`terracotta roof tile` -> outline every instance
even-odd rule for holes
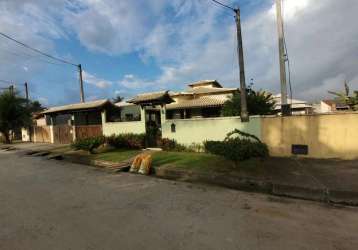
[[[91,101],[89,102],[72,104],[68,105],[60,106],[49,108],[49,109],[42,112],[41,114],[45,114],[62,112],[69,111],[81,110],[88,109],[94,109],[99,108],[110,102],[110,101],[106,99],[102,99],[102,100]]]
[[[228,98],[221,96],[203,96],[198,98],[187,100],[182,100],[179,102],[166,105],[167,110],[177,109],[192,108],[193,108],[216,107],[224,105],[224,104],[228,99]]]

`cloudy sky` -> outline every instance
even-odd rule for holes
[[[209,0],[8,0],[0,0],[0,31],[32,46],[72,62],[83,64],[86,99],[111,98],[118,94],[122,96],[129,97],[137,93],[164,89],[177,90],[185,89],[187,83],[204,79],[216,79],[224,85],[232,87],[239,86],[238,67],[237,63],[234,19],[231,12],[215,5]],[[284,15],[288,50],[291,62],[293,93],[294,97],[307,100],[316,100],[329,97],[328,90],[341,90],[344,80],[349,81],[352,89],[358,89],[358,29],[357,24],[358,0],[284,0]],[[19,91],[23,91],[22,83],[28,81],[30,88],[30,96],[49,106],[79,101],[78,73],[75,67],[56,62],[23,48],[4,38],[0,38],[0,79],[16,82]],[[262,89],[277,93],[279,89],[279,78],[277,40],[274,0],[221,0],[232,6],[241,6],[242,11],[247,83],[253,79],[255,89]],[[0,88],[7,85],[0,82]]]

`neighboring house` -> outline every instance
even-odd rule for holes
[[[349,110],[349,106],[345,103],[341,101],[337,100],[322,100],[317,106],[315,112],[320,113],[327,113],[340,111],[344,111]]]
[[[313,106],[309,104],[308,103],[308,102],[300,100],[288,98],[287,100],[288,104],[291,104],[291,108],[292,112],[293,115],[297,115],[312,114],[313,112]],[[275,103],[275,108],[276,113],[280,114],[281,112],[281,94],[278,94],[273,96]]]
[[[132,103],[128,103],[127,101],[123,101],[115,104],[116,106],[120,108],[119,116],[114,119],[115,122],[137,121],[140,121],[141,119],[141,113],[140,106],[136,105]]]
[[[166,105],[167,115],[167,119],[184,119],[197,118],[220,117],[222,108],[224,104],[238,89],[236,88],[225,88],[219,83],[215,80],[205,80],[197,82],[188,85],[188,89],[182,92],[173,92],[169,94],[173,98],[174,102],[170,104]]]
[[[104,110],[109,114],[113,114],[119,112],[119,108],[106,99],[104,100],[99,100],[82,103],[71,104],[63,106],[53,107],[46,110],[37,115],[31,137],[36,142],[48,142],[66,144],[73,142],[76,139],[101,135],[103,134],[102,125],[102,114]]]

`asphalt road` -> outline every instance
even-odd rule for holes
[[[171,249],[189,249],[193,250],[206,249],[318,249],[331,250],[358,249],[358,208],[332,207],[323,204],[242,192],[216,187],[203,186],[157,179],[150,177],[127,174],[109,174],[90,167],[58,161],[50,161],[40,158],[21,156],[14,152],[0,152],[0,249],[12,250],[17,249],[21,250],[32,249],[36,250],[71,249],[75,250],[88,249]]]

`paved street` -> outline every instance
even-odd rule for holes
[[[109,174],[90,167],[58,161],[50,161],[40,158],[20,156],[18,152],[0,152],[0,249],[18,250],[34,249],[38,250],[59,249],[178,249],[318,249],[331,250],[358,249],[358,209],[345,207],[332,207],[318,203],[273,197],[265,195],[247,193],[221,188],[188,184],[123,173],[119,174]]]

